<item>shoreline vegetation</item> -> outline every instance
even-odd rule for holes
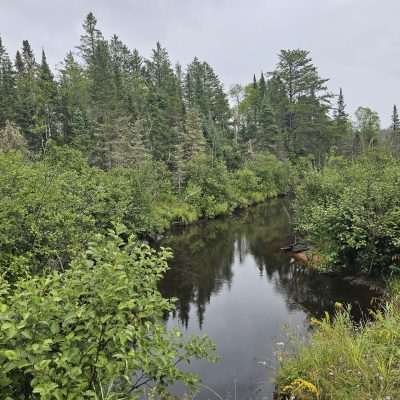
[[[0,37],[0,321],[0,399],[43,400],[128,400],[144,396],[168,398],[167,388],[177,380],[194,389],[200,378],[185,372],[178,366],[195,358],[216,361],[214,345],[205,337],[186,338],[178,331],[167,331],[161,316],[174,308],[173,301],[162,298],[157,287],[171,255],[167,249],[154,250],[140,239],[157,236],[175,223],[187,225],[202,218],[211,219],[294,190],[295,227],[317,250],[320,270],[362,274],[393,280],[400,271],[400,162],[400,121],[394,105],[391,129],[381,131],[378,113],[365,106],[357,108],[354,124],[347,113],[342,89],[332,95],[306,49],[280,50],[274,71],[254,77],[248,84],[231,86],[228,94],[210,64],[195,57],[188,66],[173,65],[165,48],[158,42],[148,59],[131,49],[115,35],[106,40],[91,12],[84,20],[79,46],[68,54],[55,72],[49,66],[44,49],[38,62],[27,39],[12,59]],[[353,326],[345,310],[339,310],[336,317],[317,322],[309,343],[284,358],[277,380],[284,399],[366,399],[372,393],[375,399],[398,399],[399,319],[397,296],[393,295],[385,310],[375,313],[374,320],[360,327]]]
[[[292,343],[280,354],[281,364],[277,374],[277,395],[281,399],[397,399],[400,394],[400,352],[400,287],[398,279],[399,223],[398,218],[400,169],[398,160],[385,153],[374,152],[354,161],[332,159],[323,171],[311,171],[297,188],[294,203],[297,229],[315,245],[321,260],[320,270],[325,273],[354,274],[384,279],[386,283],[386,292],[383,303],[370,313],[370,319],[357,323],[353,322],[347,305],[337,304],[335,315],[326,315],[321,321],[313,320],[310,338]]]

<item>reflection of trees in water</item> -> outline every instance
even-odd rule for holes
[[[283,296],[291,310],[302,308],[314,315],[320,316],[325,310],[331,310],[334,301],[349,302],[358,297],[363,308],[368,304],[370,296],[367,290],[362,291],[350,287],[340,280],[317,275],[289,263],[289,257],[279,249],[290,241],[290,230],[285,200],[279,200],[243,211],[240,215],[186,228],[179,233],[171,234],[162,245],[170,247],[174,250],[174,259],[170,262],[171,268],[159,285],[164,296],[177,298],[175,317],[177,316],[185,327],[188,323],[191,304],[195,306],[200,327],[202,326],[206,306],[210,301],[211,296],[218,293],[224,285],[230,287],[233,277],[233,266],[235,258],[242,263],[248,253],[252,256],[261,274],[265,276]]]
[[[231,228],[236,219],[228,219],[219,221],[214,221],[208,224],[195,226],[184,229],[180,234],[175,234],[166,239],[163,245],[173,248],[175,258],[169,263],[171,267],[159,287],[165,297],[177,297],[176,311],[183,324],[187,326],[190,308],[190,304],[196,305],[199,324],[202,325],[205,308],[213,293],[218,293],[224,284],[230,286],[233,277],[232,268],[234,253],[235,231]]]

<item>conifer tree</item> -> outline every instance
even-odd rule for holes
[[[41,62],[38,73],[37,87],[38,86],[36,102],[35,131],[37,134],[41,136],[41,141],[42,149],[45,149],[47,142],[51,137],[55,137],[57,133],[57,124],[58,90],[56,82],[48,64],[45,52],[42,49],[42,55]]]
[[[92,62],[95,55],[95,52],[98,41],[103,40],[102,33],[96,28],[97,24],[97,20],[91,11],[87,16],[83,24],[84,33],[85,34],[81,35],[79,48],[82,57],[89,66]]]
[[[287,103],[285,111],[285,129],[287,133],[286,147],[288,152],[291,157],[301,154],[304,150],[304,146],[307,142],[307,132],[315,132],[315,120],[322,121],[327,118],[327,114],[330,104],[330,95],[327,90],[326,83],[329,80],[320,78],[317,69],[313,64],[308,51],[298,49],[296,50],[281,50],[277,67],[272,75],[278,76],[287,96]],[[326,137],[329,135],[322,133],[318,128],[318,136]],[[313,111],[310,113],[308,106],[312,107]]]
[[[16,98],[15,83],[15,72],[12,65],[11,61],[5,48],[0,37],[0,128],[5,126],[7,121],[14,121],[15,117],[15,102]]]
[[[336,108],[334,109],[333,120],[334,124],[333,128],[333,142],[336,146],[336,150],[340,153],[346,155],[350,155],[351,151],[351,124],[349,120],[348,114],[346,112],[346,107],[343,94],[342,88],[340,88]]]
[[[267,96],[265,96],[261,104],[260,108],[256,139],[256,145],[257,149],[262,151],[267,150],[272,151],[276,150],[278,145],[277,141],[278,129],[276,122],[275,116],[270,102]]]
[[[258,87],[259,96],[260,102],[260,106],[263,101],[263,100],[266,95],[266,91],[267,91],[265,78],[263,73],[261,73],[261,75]]]
[[[37,134],[35,121],[37,114],[38,75],[38,66],[35,60],[34,54],[28,41],[24,39],[22,47],[22,53],[17,52],[16,59],[16,67],[17,71],[16,76],[16,124],[20,127],[25,138],[26,138],[31,149],[35,151],[40,151],[42,142],[41,141],[41,136]]]
[[[172,163],[177,139],[177,130],[182,124],[182,111],[181,102],[178,96],[178,87],[179,83],[174,74],[166,49],[162,47],[160,43],[157,43],[152,55],[152,59],[147,61],[146,70],[147,79],[150,89],[148,93],[147,101],[149,117],[151,121],[150,141],[152,154],[155,159],[164,161],[168,163]]]
[[[399,116],[396,105],[394,105],[393,108],[392,117],[391,115],[392,126],[391,124],[392,131],[394,135],[399,135],[400,133],[400,121]]]
[[[60,74],[59,90],[60,96],[60,116],[62,124],[62,128],[64,137],[64,143],[68,144],[73,143],[78,146],[81,150],[88,150],[86,147],[90,142],[89,138],[91,131],[88,118],[89,98],[89,87],[87,78],[84,69],[78,63],[70,51],[65,58]],[[81,146],[86,143],[84,147]]]
[[[186,114],[185,124],[184,145],[184,158],[187,162],[195,158],[201,154],[205,152],[206,142],[203,133],[201,119],[199,113],[195,110],[189,109]]]
[[[397,153],[399,153],[400,149],[400,120],[398,112],[397,107],[398,106],[394,105],[391,117],[391,136],[392,146],[393,150]]]

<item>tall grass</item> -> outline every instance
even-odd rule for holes
[[[321,321],[314,321],[315,329],[308,341],[296,345],[295,353],[289,354],[283,354],[283,360],[277,376],[277,386],[280,399],[302,400],[307,399],[358,400],[391,400],[400,399],[400,283],[396,282],[393,286],[395,291],[391,299],[382,310],[372,313],[373,320],[356,326],[351,320],[349,310],[345,309],[338,310],[336,315],[332,320],[328,315]]]

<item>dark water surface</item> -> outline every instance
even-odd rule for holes
[[[310,316],[321,316],[325,310],[331,311],[335,302],[351,303],[356,319],[368,308],[373,294],[365,287],[356,287],[341,279],[313,274],[291,263],[288,255],[279,250],[291,241],[291,231],[288,201],[284,199],[277,200],[243,211],[239,215],[194,226],[170,234],[161,245],[173,248],[174,258],[170,263],[171,268],[161,283],[161,290],[164,296],[178,298],[176,312],[168,318],[168,327],[179,326],[187,335],[207,333],[216,344],[221,361],[214,365],[202,361],[193,363],[190,370],[200,375],[205,386],[195,399],[272,399],[274,390],[273,379],[276,363],[274,353],[281,342],[287,342],[287,331],[303,334],[308,329]],[[220,397],[212,393],[216,391]]]

